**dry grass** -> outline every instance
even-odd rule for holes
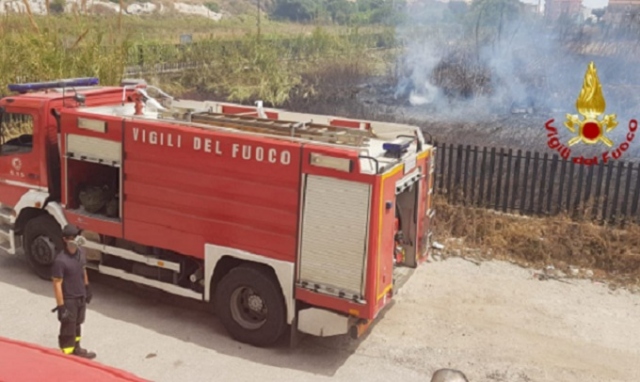
[[[320,105],[349,102],[354,100],[359,86],[374,72],[375,58],[363,51],[354,50],[347,55],[328,57],[306,64],[306,68],[302,71],[300,85],[292,89],[291,100],[286,106],[293,109],[301,110],[309,104]]]
[[[438,240],[447,241],[448,252],[470,248],[480,249],[478,257],[484,259],[495,259],[508,260],[526,267],[542,267],[551,265],[568,273],[570,266],[593,270],[595,279],[607,280],[614,285],[640,285],[640,226],[632,225],[623,230],[605,226],[599,226],[586,222],[575,222],[566,217],[532,218],[497,213],[493,211],[449,204],[441,197],[437,195],[435,202],[437,213],[435,229]],[[446,239],[458,238],[457,245],[455,240]]]
[[[357,38],[358,34],[350,34],[351,39],[340,38],[318,27],[309,37],[296,36],[292,44],[266,44],[254,35],[249,35],[235,40],[236,44],[217,59],[213,61],[206,60],[207,52],[191,51],[193,61],[206,62],[205,66],[197,71],[184,73],[176,83],[174,93],[188,94],[192,97],[214,99],[225,99],[237,102],[251,103],[259,99],[264,101],[267,106],[285,107],[295,109],[310,102],[317,103],[338,102],[354,98],[356,86],[373,73],[380,58],[367,50],[367,43]]]
[[[291,90],[300,85],[302,73],[324,65],[317,58],[337,57],[345,61],[360,56],[360,48],[370,43],[367,31],[336,27],[318,27],[263,21],[261,37],[269,37],[269,41],[255,38],[255,23],[248,21],[228,20],[217,23],[201,18],[168,15],[155,17],[130,17],[120,20],[119,15],[105,15],[100,17],[93,15],[69,14],[50,17],[27,14],[8,14],[0,17],[0,70],[4,74],[0,82],[0,96],[6,94],[6,84],[14,82],[41,81],[72,77],[97,76],[102,84],[111,85],[119,83],[126,66],[138,63],[139,51],[135,45],[142,45],[144,64],[151,67],[158,63],[168,63],[176,61],[207,62],[207,67],[196,73],[186,73],[179,79],[157,78],[161,85],[180,90],[192,90],[219,95],[233,101],[248,102],[254,99],[262,99],[271,104],[282,104],[288,100]],[[205,33],[200,40],[211,44],[195,44],[184,49],[169,45],[155,46],[156,42],[177,41],[180,33]],[[222,37],[232,38],[234,43],[218,46]],[[288,57],[299,57],[302,61],[281,62]],[[211,47],[221,49],[225,51],[213,51]]]
[[[110,10],[103,12],[97,12],[90,14],[69,13],[61,15],[38,15],[29,13],[19,14],[6,14],[1,17],[2,23],[6,29],[14,32],[31,34],[35,30],[54,30],[63,35],[74,35],[77,31],[78,19],[98,30],[106,29],[110,32],[118,31],[137,43],[162,44],[179,44],[181,34],[191,34],[194,41],[217,39],[230,40],[243,37],[248,33],[257,33],[257,18],[255,13],[229,15],[220,21],[214,21],[201,16],[183,14],[175,12],[138,16],[120,15]],[[320,25],[327,34],[335,35],[342,35],[349,34],[353,28],[348,26],[332,25],[300,24],[270,20],[263,15],[260,21],[260,30],[262,36],[311,36]],[[373,25],[358,27],[358,31],[363,34],[370,34],[383,32],[391,29]]]

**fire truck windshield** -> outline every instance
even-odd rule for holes
[[[28,114],[16,113],[9,113],[5,111],[1,113],[0,134],[0,155],[23,153],[31,152],[33,143],[33,126],[34,122],[32,116]]]

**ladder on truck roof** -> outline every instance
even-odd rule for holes
[[[160,114],[160,119],[183,119],[188,122],[235,129],[243,131],[269,134],[295,138],[299,138],[329,143],[360,147],[368,143],[370,138],[376,137],[372,131],[353,128],[336,126],[307,122],[300,122],[262,118],[244,115],[208,112],[185,113],[182,118],[174,111],[167,111]]]

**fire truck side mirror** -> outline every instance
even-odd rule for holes
[[[74,99],[77,102],[81,105],[84,105],[86,100],[86,96],[81,94],[75,94]]]

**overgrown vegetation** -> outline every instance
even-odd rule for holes
[[[435,207],[438,212],[435,225],[436,235],[440,241],[452,238],[460,239],[457,244],[455,240],[447,240],[448,252],[453,253],[458,249],[462,254],[466,248],[482,249],[478,252],[466,250],[465,256],[478,256],[484,259],[494,258],[513,261],[523,266],[543,267],[550,265],[569,274],[571,266],[593,270],[595,278],[605,279],[623,285],[640,285],[640,226],[636,225],[627,226],[624,230],[612,227],[595,225],[589,222],[577,222],[565,216],[542,218],[530,218],[498,213],[488,210],[448,204],[442,196],[436,196]]]
[[[102,84],[116,84],[121,80],[125,67],[142,64],[144,70],[159,64],[181,62],[204,63],[202,70],[181,74],[176,78],[162,78],[160,85],[167,85],[172,90],[179,92],[194,90],[215,97],[223,97],[242,102],[261,99],[270,105],[283,105],[293,91],[300,93],[313,93],[313,72],[318,69],[330,72],[324,65],[350,66],[357,67],[360,72],[367,66],[362,63],[372,58],[365,51],[372,47],[383,46],[393,40],[393,32],[378,28],[379,35],[372,35],[355,28],[314,27],[295,34],[289,33],[292,27],[278,29],[275,23],[267,23],[259,35],[243,23],[235,24],[235,36],[228,30],[225,38],[213,34],[197,39],[191,44],[157,44],[163,37],[146,38],[142,31],[147,24],[159,28],[165,20],[169,26],[164,29],[177,31],[184,21],[182,17],[151,21],[147,18],[127,18],[114,15],[98,17],[74,13],[47,17],[28,15],[8,15],[0,19],[1,42],[0,53],[0,66],[4,74],[0,83],[0,93],[5,94],[7,83],[25,81],[40,81],[82,76],[98,76]],[[189,18],[200,22],[203,18]],[[195,21],[195,29],[200,28]]]
[[[180,77],[179,82],[185,90],[191,89],[210,98],[224,98],[239,102],[251,102],[262,99],[269,106],[285,106],[293,95],[296,100],[311,99],[318,97],[331,97],[335,101],[341,97],[349,95],[364,77],[372,75],[374,70],[375,52],[368,51],[368,44],[356,38],[345,38],[327,33],[318,27],[310,37],[291,39],[287,44],[267,43],[253,35],[249,35],[234,42],[233,48],[228,49],[215,60],[205,62],[205,66],[201,70],[185,73]],[[194,61],[202,62],[210,52],[204,51],[201,57],[196,58],[198,53],[194,50]],[[349,37],[356,37],[355,33]]]
[[[220,8],[221,9],[218,3],[214,2],[207,2],[204,4],[210,11],[215,12],[220,12]]]
[[[371,24],[396,24],[403,19],[406,0],[387,1],[383,0],[357,0],[353,1],[345,0],[276,0],[274,5],[271,9],[271,16],[275,18],[298,22],[330,22],[340,24],[358,24],[362,25]]]
[[[6,84],[14,82],[40,81],[82,76],[97,76],[104,84],[115,84],[120,81],[125,65],[127,53],[132,41],[125,35],[111,32],[119,30],[118,19],[112,17],[111,22],[98,25],[92,24],[92,19],[75,15],[36,18],[29,13],[25,16],[5,16],[0,19],[0,34],[1,38],[0,51],[0,93],[7,94]],[[107,46],[113,47],[110,49],[103,49]],[[22,25],[16,29],[16,24]]]
[[[205,18],[173,15],[156,15],[152,17],[111,14],[96,15],[73,13],[61,13],[64,3],[53,0],[48,4],[51,14],[47,16],[7,14],[0,20],[1,31],[0,64],[4,74],[0,83],[0,94],[6,94],[6,83],[25,81],[39,81],[81,76],[98,76],[103,84],[115,84],[119,82],[126,67],[140,65],[145,72],[159,64],[190,62],[205,64],[204,68],[196,72],[185,73],[173,78],[155,78],[176,92],[196,91],[210,96],[244,102],[262,99],[269,105],[280,106],[285,105],[292,95],[307,100],[328,89],[327,84],[341,84],[340,95],[354,93],[350,87],[363,77],[371,74],[377,63],[366,49],[390,46],[394,41],[393,28],[363,26],[340,26],[329,21],[330,25],[305,25],[274,21],[264,16],[258,29],[255,16],[249,13],[215,22]],[[358,6],[361,14],[384,10],[381,2],[361,0]],[[178,44],[179,38],[187,30],[193,37],[193,44]],[[261,4],[268,10],[276,7],[278,2],[265,1]],[[336,81],[323,81],[320,76],[335,73]],[[204,3],[212,11],[219,7],[217,2]],[[327,9],[338,6],[338,1],[330,2]]]
[[[33,33],[33,23],[40,25],[45,25],[55,30],[62,35],[74,35],[77,31],[77,26],[71,21],[80,18],[98,30],[107,30],[120,36],[125,35],[137,44],[180,44],[180,36],[184,34],[191,34],[194,42],[205,39],[220,39],[231,40],[257,31],[257,14],[255,6],[245,13],[240,12],[228,15],[219,21],[210,20],[205,17],[175,13],[168,13],[138,16],[125,14],[121,17],[112,11],[83,14],[78,14],[78,7],[71,7],[71,13],[58,14],[53,9],[58,9],[56,4],[63,5],[63,1],[51,0],[49,4],[50,16],[7,13],[0,16],[5,29],[26,34]],[[314,24],[300,24],[271,20],[263,9],[261,13],[260,28],[261,35],[296,36],[311,33],[318,26]],[[350,26],[333,24],[326,24],[322,27],[327,33],[336,34],[344,34],[351,30]],[[358,26],[361,33],[379,31],[379,27],[375,25]],[[122,29],[113,27],[119,25],[121,19]],[[167,6],[171,5],[170,1]]]

